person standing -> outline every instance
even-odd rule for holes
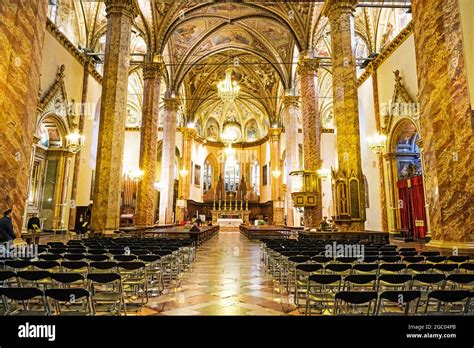
[[[17,237],[16,236],[13,230],[13,227],[11,219],[12,210],[10,209],[9,209],[4,212],[3,216],[0,220],[0,243],[5,243],[13,240]]]

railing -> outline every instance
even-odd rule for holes
[[[273,238],[291,238],[295,234],[292,230],[287,227],[283,226],[267,225],[256,226],[252,226],[240,225],[240,232],[250,239],[259,239],[266,238],[264,239]]]

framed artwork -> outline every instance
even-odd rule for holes
[[[195,165],[194,168],[194,183],[196,186],[200,186],[201,176],[201,166],[199,165]]]
[[[268,183],[268,166],[266,165],[265,164],[262,168],[262,186],[266,186]]]

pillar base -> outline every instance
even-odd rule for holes
[[[442,250],[446,251],[449,250],[453,250],[458,249],[456,250],[460,253],[474,253],[474,242],[457,242],[437,240],[432,239],[431,241],[424,245],[429,249]]]

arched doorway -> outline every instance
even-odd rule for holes
[[[392,208],[395,212],[394,216],[395,229],[401,232],[405,239],[424,239],[427,233],[427,224],[425,202],[422,162],[419,144],[420,136],[417,128],[415,124],[411,119],[406,118],[401,120],[396,124],[390,137],[390,166],[390,194],[392,201]]]
[[[62,117],[49,113],[40,118],[36,131],[36,137],[37,143],[35,144],[34,155],[31,167],[28,199],[27,220],[34,215],[39,217],[42,225],[42,229],[46,230],[65,229],[67,225],[67,209],[65,209],[67,200],[69,183],[69,174],[71,166],[71,154],[66,147],[66,136],[68,132],[68,128]]]

